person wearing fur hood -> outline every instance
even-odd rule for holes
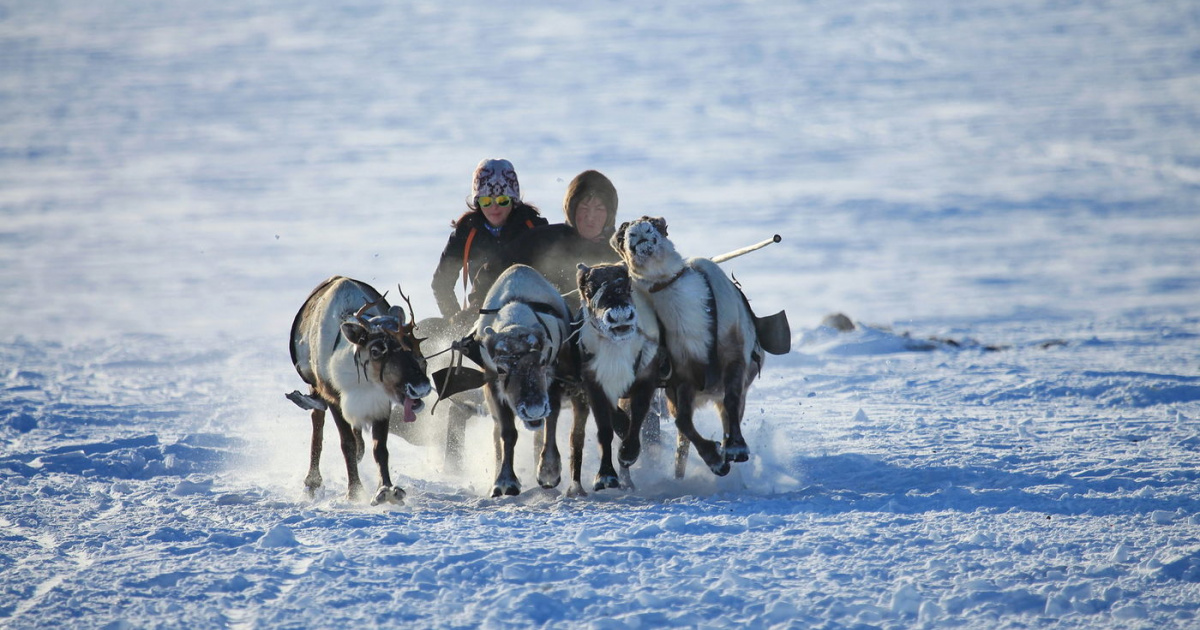
[[[616,188],[606,176],[596,170],[587,170],[576,176],[567,187],[563,205],[565,223],[538,227],[527,231],[514,242],[511,250],[517,254],[513,262],[527,264],[538,270],[563,294],[576,290],[577,264],[581,262],[590,265],[609,262],[619,262],[619,255],[609,244],[609,240],[615,230],[618,199]],[[567,300],[577,307],[578,298]]]

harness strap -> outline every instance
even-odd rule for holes
[[[656,293],[666,289],[681,277],[690,267],[684,265],[674,276],[667,280],[658,282],[650,286],[648,290],[651,293]]]
[[[519,302],[527,306],[536,313],[550,315],[558,319],[562,319],[558,310],[551,305],[541,302],[528,302],[517,300],[512,301]],[[534,317],[542,326],[546,333],[548,339],[553,340],[553,334],[548,325],[541,317]],[[497,314],[503,307],[498,308],[479,308],[479,315]],[[553,354],[557,357],[557,349]]]
[[[708,295],[706,307],[711,314],[709,359],[706,371],[704,389],[711,389],[717,385],[721,377],[718,358],[718,316],[717,303],[714,290],[706,275],[700,273],[708,289]]]
[[[467,304],[469,268],[469,259],[471,247],[477,232],[477,228],[472,228],[468,234],[464,247],[463,256],[462,276],[464,297],[464,309]]]

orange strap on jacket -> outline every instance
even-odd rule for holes
[[[469,256],[471,247],[474,239],[477,232],[477,228],[472,228],[467,237],[464,247],[463,257],[462,278],[464,290],[464,298],[463,309],[467,306],[468,285],[469,265]]]
[[[466,308],[468,299],[469,257],[472,244],[478,229],[473,227],[468,234],[464,247],[463,256],[462,276],[464,291],[464,308]],[[525,224],[529,228],[534,228],[533,220],[526,220]]]

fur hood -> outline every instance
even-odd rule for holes
[[[586,197],[595,196],[603,203],[608,210],[608,216],[604,229],[604,234],[610,234],[614,228],[618,205],[617,191],[611,181],[603,174],[594,170],[587,170],[576,176],[569,184],[564,199],[564,211],[566,224],[574,228],[577,207]]]

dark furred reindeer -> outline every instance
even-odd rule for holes
[[[656,318],[648,302],[633,288],[625,264],[604,264],[591,267],[581,263],[577,268],[577,283],[581,297],[579,345],[582,381],[596,422],[597,439],[600,449],[600,466],[593,487],[597,491],[631,484],[629,469],[638,458],[641,450],[641,431],[661,376],[660,372],[663,361]],[[576,415],[571,437],[571,495],[585,495],[581,482],[581,464],[587,413]],[[622,438],[618,458],[621,467],[620,478],[613,467],[611,445],[614,432]],[[619,399],[629,399],[628,414],[619,407]]]
[[[402,408],[404,420],[410,422],[424,405],[421,399],[432,390],[426,374],[426,362],[414,333],[415,325],[398,305],[389,307],[383,296],[367,283],[335,275],[315,288],[297,314],[292,325],[290,351],[295,370],[310,387],[310,396],[294,391],[286,397],[303,408],[312,410],[312,436],[309,471],[305,483],[311,495],[323,484],[319,468],[326,408],[331,412],[337,427],[348,474],[348,495],[354,500],[362,491],[357,465],[363,454],[362,429],[370,428],[373,441],[372,447],[381,483],[371,503],[402,503],[406,492],[392,483],[388,467],[388,423],[392,404]],[[411,303],[402,294],[411,314]]]

